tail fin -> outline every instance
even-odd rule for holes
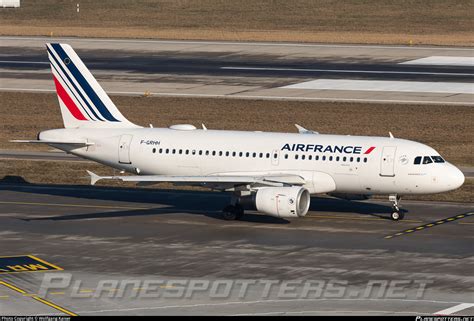
[[[123,128],[138,127],[126,119],[120,112],[72,48],[72,47],[66,44],[51,43],[47,45],[48,56],[51,66],[54,81],[65,128]]]

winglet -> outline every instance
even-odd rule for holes
[[[101,180],[103,178],[94,173],[88,170],[87,171],[88,175],[89,174],[91,181],[91,185],[95,185],[97,181]]]

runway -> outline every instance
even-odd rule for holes
[[[148,190],[31,184],[13,185],[0,184],[0,213],[2,256],[32,255],[53,267],[45,271],[5,273],[0,274],[0,303],[2,314],[58,313],[63,315],[116,314],[209,314],[258,315],[353,314],[468,315],[473,313],[474,259],[472,249],[474,226],[474,209],[471,204],[466,204],[406,201],[402,205],[407,212],[405,221],[393,222],[388,220],[389,202],[372,201],[352,202],[326,198],[313,198],[310,213],[304,218],[290,221],[264,216],[250,210],[241,222],[220,220],[219,212],[229,199],[225,194],[185,191]],[[116,297],[109,284],[120,284],[127,279],[138,292],[151,284],[155,288],[131,298],[129,292]],[[202,285],[217,282],[233,284],[227,296],[213,297],[210,290]],[[71,281],[66,285],[46,292],[39,286],[53,277]],[[323,286],[316,291],[298,292],[309,279]],[[235,284],[238,280],[256,281],[241,295]],[[97,296],[100,280],[109,280],[107,291]],[[171,291],[175,296],[153,296],[154,291]],[[187,295],[193,286],[195,295]]]
[[[49,92],[53,89],[44,43],[53,41],[70,43],[108,92],[114,94],[241,98],[252,99],[323,100],[366,102],[450,104],[473,105],[474,83],[474,51],[470,48],[380,46],[273,43],[242,43],[198,41],[172,41],[51,38],[2,37],[0,43],[0,90]],[[315,80],[323,82],[325,86],[310,88],[297,85]],[[328,86],[333,81],[344,81],[346,85],[342,89],[339,84]],[[360,80],[369,82],[364,89],[357,85]],[[379,85],[387,80],[389,87]],[[399,86],[409,82],[405,89]]]

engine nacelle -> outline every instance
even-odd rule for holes
[[[295,187],[266,187],[258,189],[258,190],[255,196],[255,205],[257,210],[263,213],[273,216],[282,218],[301,217],[305,216],[307,214],[310,204],[310,194],[308,190],[302,187],[293,186]]]

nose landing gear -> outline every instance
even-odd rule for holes
[[[402,220],[404,217],[404,213],[401,211],[400,210],[399,205],[401,198],[399,195],[395,194],[396,195],[389,195],[389,201],[392,202],[392,206],[391,219],[394,221]]]

